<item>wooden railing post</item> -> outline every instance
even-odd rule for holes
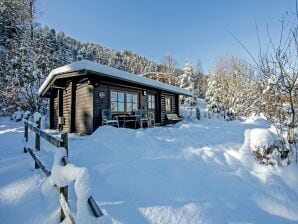
[[[66,157],[68,160],[68,133],[63,133],[62,132],[61,137],[63,144],[64,149],[65,147],[66,153]],[[59,189],[60,193],[64,196],[66,202],[68,203],[68,186],[64,186],[66,187],[62,187]],[[60,221],[62,222],[66,217],[66,216],[63,211],[63,209],[61,206],[60,213]],[[59,196],[60,198],[60,195]]]
[[[36,132],[35,145],[35,149],[39,151],[40,151],[40,137],[39,133]],[[41,119],[40,119],[36,121],[36,128],[40,129],[41,123]]]
[[[67,157],[68,157],[68,133],[66,132],[61,134],[61,138],[63,143],[63,147],[65,148]]]
[[[26,145],[28,142],[28,126],[26,121],[27,121],[25,118],[24,123],[24,142],[25,140],[24,145],[24,150],[23,148],[24,151],[22,152],[27,153]]]
[[[35,149],[38,151],[40,151],[40,137],[39,133],[36,132],[35,137]],[[36,121],[36,128],[40,129],[41,119],[40,119]],[[35,160],[35,169],[38,169],[39,167],[37,162]]]

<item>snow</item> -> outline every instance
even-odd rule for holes
[[[53,82],[57,79],[59,75],[71,72],[83,70],[94,71],[92,72],[101,73],[98,75],[105,76],[115,78],[121,80],[132,82],[151,87],[164,90],[175,93],[188,96],[192,96],[192,93],[188,90],[164,83],[148,78],[120,70],[100,64],[87,60],[81,60],[52,70],[44,82],[41,86],[38,91],[38,95],[43,95],[48,89]]]
[[[33,115],[33,120],[36,122],[40,120],[42,116],[41,115],[39,112],[35,112]]]
[[[82,177],[80,181],[75,181],[74,187],[70,189],[70,209],[77,216],[81,206],[77,204],[76,195],[84,201],[91,192],[105,214],[103,218],[98,218],[95,222],[130,223],[230,223],[298,223],[298,167],[294,164],[284,168],[272,166],[263,166],[254,160],[251,150],[251,143],[258,145],[265,143],[258,133],[271,141],[270,125],[259,116],[242,121],[232,121],[228,122],[216,119],[186,120],[170,127],[158,127],[149,129],[135,130],[105,126],[98,128],[94,134],[87,136],[70,135],[69,148],[69,159],[73,165],[62,167],[59,163],[65,152],[61,149],[56,152],[54,161],[50,146],[43,142],[40,157],[48,166],[52,166],[53,180],[62,186],[75,178]],[[3,223],[38,223],[58,223],[59,215],[58,199],[47,184],[49,179],[45,178],[41,171],[33,169],[33,161],[28,154],[22,153],[22,140],[23,131],[22,124],[3,119],[0,119],[0,216]],[[63,175],[54,174],[57,167]]]
[[[253,151],[257,150],[259,148],[267,148],[270,146],[272,146],[277,139],[277,136],[269,130],[268,129],[260,128],[256,128],[250,131],[250,146]]]
[[[68,164],[64,167],[61,163],[61,161],[66,155],[66,150],[63,148],[58,148],[55,153],[53,165],[51,171],[51,176],[47,180],[43,189],[48,189],[48,185],[54,187],[55,185],[59,187],[63,187],[68,185],[74,182],[74,189],[76,194],[77,204],[77,211],[75,219],[76,223],[97,223],[96,218],[91,216],[90,212],[88,211],[87,202],[88,199],[91,195],[91,191],[89,181],[89,177],[88,170],[84,167],[77,167],[72,164]]]

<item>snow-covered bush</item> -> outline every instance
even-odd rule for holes
[[[208,80],[208,88],[206,94],[206,99],[209,105],[208,108],[211,113],[216,113],[221,116],[226,120],[233,120],[240,116],[249,116],[252,112],[256,112],[257,110],[256,104],[260,95],[258,93],[258,83],[254,81],[254,73],[251,67],[245,62],[237,58],[232,57],[230,58],[224,58],[218,61],[213,71]]]
[[[249,139],[245,139],[245,142],[248,142],[249,146],[248,146],[257,160],[261,163],[259,164],[268,165],[278,165],[276,166],[284,165],[288,165],[289,162],[288,155],[289,150],[286,150],[284,144],[285,144],[283,140],[277,134],[273,133],[270,129],[260,128],[257,128],[250,130],[249,134],[244,137]]]
[[[18,109],[18,110],[13,113],[11,117],[11,120],[13,120],[17,122],[22,120],[24,115],[24,111],[19,108]]]

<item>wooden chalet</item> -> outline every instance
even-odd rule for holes
[[[110,111],[112,118],[137,114],[141,111],[143,117],[147,117],[148,113],[152,116],[156,125],[165,125],[167,120],[167,113],[169,118],[179,114],[179,95],[191,96],[191,93],[187,90],[144,77],[85,60],[69,64],[53,70],[39,89],[39,96],[49,98],[50,124],[50,129],[56,129],[83,134],[90,134],[100,126],[104,124],[103,115],[103,111]]]

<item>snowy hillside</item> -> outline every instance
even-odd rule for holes
[[[282,169],[269,166],[261,166],[256,163],[251,155],[249,143],[254,142],[253,135],[248,136],[244,144],[244,133],[246,129],[261,128],[269,128],[266,122],[260,118],[242,122],[238,121],[228,122],[212,119],[204,119],[200,121],[185,121],[174,126],[141,130],[119,129],[111,127],[101,127],[91,136],[81,137],[73,135],[70,140],[69,153],[69,160],[78,166],[83,166],[88,168],[90,176],[92,194],[110,221],[114,223],[191,223],[195,224],[202,223],[298,223],[298,171],[297,166],[289,166]],[[22,152],[22,141],[23,129],[21,124],[2,119],[0,125],[0,223],[58,223],[59,213],[57,195],[48,193],[44,195],[41,190],[46,178],[40,170],[34,170],[33,161],[30,156]],[[47,162],[47,166],[51,168],[53,157],[51,149],[42,142],[42,152],[47,151],[42,155],[42,160]],[[75,211],[75,201],[73,189],[70,189],[70,201],[73,211]]]

